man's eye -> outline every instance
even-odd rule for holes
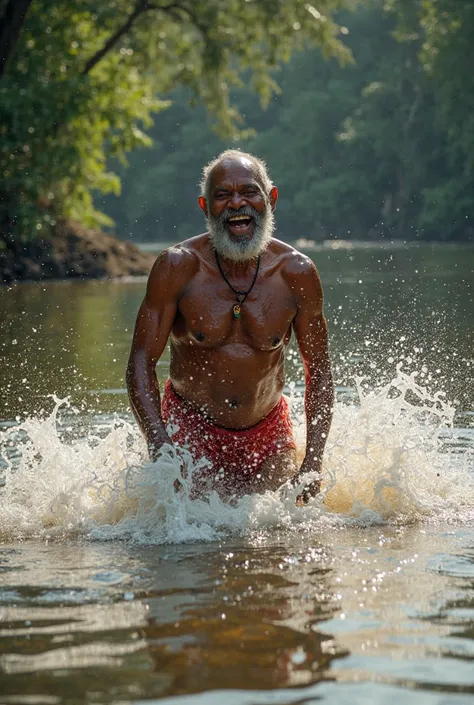
[[[218,199],[222,199],[227,198],[228,194],[224,192],[220,192],[220,193],[215,194],[215,198]]]
[[[244,195],[249,196],[254,196],[258,194],[259,193],[255,190],[246,190],[244,193]]]

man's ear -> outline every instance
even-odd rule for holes
[[[278,193],[278,189],[275,185],[271,190],[269,196],[270,203],[272,211],[275,210],[276,204],[278,199],[279,191]]]
[[[207,218],[208,213],[207,200],[202,196],[200,196],[198,200],[200,208],[201,208]]]

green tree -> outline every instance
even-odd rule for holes
[[[335,61],[326,61],[319,50],[310,48],[294,54],[288,65],[282,67],[277,76],[281,90],[273,96],[267,109],[263,112],[254,94],[241,89],[233,98],[255,132],[246,138],[231,143],[261,155],[267,161],[273,178],[280,188],[277,220],[280,236],[286,239],[306,238],[319,239],[334,237],[367,237],[368,232],[377,235],[375,226],[382,218],[383,199],[386,193],[382,183],[376,189],[373,161],[380,160],[387,170],[387,145],[392,146],[392,126],[383,119],[375,102],[363,121],[358,112],[365,100],[364,89],[387,75],[390,79],[402,51],[391,34],[395,26],[394,18],[384,13],[380,2],[369,2],[355,13],[344,13],[337,16],[347,44],[355,57],[355,63],[342,67]],[[218,151],[229,145],[229,141],[220,141],[212,132],[203,112],[191,110],[186,91],[173,94],[173,106],[150,131],[153,141],[152,150],[139,150],[131,156],[130,167],[123,175],[123,195],[118,199],[108,199],[104,206],[116,220],[121,234],[140,240],[151,239],[172,240],[188,236],[204,225],[196,204],[197,182],[202,165]],[[345,121],[349,118],[353,124],[359,120],[357,138],[345,140]],[[372,131],[382,133],[377,151],[372,146]],[[395,112],[392,123],[400,119]]]
[[[281,92],[273,95],[266,111],[262,111],[254,94],[241,87],[232,98],[256,133],[230,143],[256,152],[268,162],[273,179],[281,187],[277,222],[283,239],[309,238],[319,240],[327,238],[472,239],[474,235],[474,103],[474,49],[470,39],[474,25],[474,3],[455,0],[368,0],[354,13],[339,13],[336,17],[356,62],[342,69],[336,61],[325,61],[317,47],[297,52],[277,75]],[[191,109],[188,91],[173,93],[173,106],[150,132],[154,147],[147,153],[141,149],[132,155],[130,169],[123,175],[124,187],[121,199],[108,199],[104,206],[116,218],[120,233],[138,239],[176,240],[193,234],[203,225],[195,200],[200,169],[211,156],[230,144],[215,137],[203,111]]]
[[[381,9],[381,3],[376,3],[372,15],[383,35],[383,45],[372,45],[376,51],[372,58],[373,66],[365,74],[365,82],[361,89],[355,109],[347,116],[337,137],[343,144],[345,154],[353,166],[352,178],[347,196],[352,208],[364,212],[364,220],[356,226],[356,231],[365,232],[365,237],[393,237],[410,240],[419,236],[417,221],[423,187],[429,182],[432,164],[431,143],[433,136],[433,113],[430,89],[418,58],[421,43],[419,33],[405,34],[403,42],[397,27],[396,16]],[[357,203],[353,203],[354,188],[361,193]],[[409,22],[409,12],[404,15],[404,21]]]
[[[472,39],[474,35],[474,4],[468,0],[424,0],[421,6],[420,21],[424,36],[421,58],[425,70],[434,87],[436,96],[435,104],[437,131],[443,135],[445,146],[443,157],[444,167],[436,184],[424,191],[424,209],[420,220],[428,232],[442,231],[445,239],[452,237],[463,239],[474,236],[474,45]]]
[[[343,0],[322,0],[317,9],[302,0],[249,1],[179,0],[108,0],[99,4],[90,0],[29,0],[10,1],[0,4],[0,48],[3,52],[0,67],[0,170],[2,185],[0,193],[0,231],[6,244],[38,233],[59,216],[76,219],[86,224],[111,222],[93,207],[92,192],[118,193],[120,185],[117,175],[109,170],[107,159],[114,158],[126,164],[126,155],[131,149],[151,143],[144,130],[152,124],[152,116],[170,105],[160,97],[181,85],[214,116],[220,133],[237,135],[244,124],[231,99],[231,91],[246,79],[265,104],[277,88],[272,72],[296,50],[312,44],[321,45],[326,53],[344,59],[350,55],[338,39],[339,29],[329,13],[348,3]]]

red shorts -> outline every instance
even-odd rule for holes
[[[266,459],[274,455],[294,450],[296,446],[293,436],[288,404],[283,395],[277,405],[266,418],[251,428],[243,430],[229,430],[213,424],[175,393],[169,378],[166,383],[162,401],[162,416],[172,440],[179,446],[187,448],[195,461],[204,457],[212,463],[213,472],[225,471],[226,475],[233,474],[241,477],[243,473],[257,473]]]

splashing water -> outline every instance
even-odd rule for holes
[[[399,524],[419,521],[472,522],[474,515],[474,444],[471,431],[466,431],[462,444],[452,444],[454,408],[442,399],[442,393],[431,394],[415,382],[416,373],[407,376],[398,366],[394,380],[376,391],[365,391],[362,380],[357,380],[358,404],[336,404],[334,419],[326,450],[322,494],[305,507],[296,507],[295,500],[302,488],[286,486],[279,491],[247,496],[228,504],[214,492],[206,499],[194,499],[191,492],[193,475],[201,470],[206,461],[194,462],[187,451],[166,445],[156,463],[146,462],[145,445],[135,425],[119,419],[111,420],[105,434],[91,432],[77,440],[65,440],[58,414],[66,402],[56,398],[53,412],[46,419],[32,418],[0,434],[0,452],[4,467],[4,483],[0,490],[0,540],[83,536],[97,540],[126,540],[142,543],[177,543],[193,541],[213,541],[226,536],[277,528],[286,530],[351,525],[361,526],[389,522]],[[305,428],[303,415],[294,414],[294,425],[300,456],[304,447]],[[176,479],[182,484],[182,491],[175,491]]]

